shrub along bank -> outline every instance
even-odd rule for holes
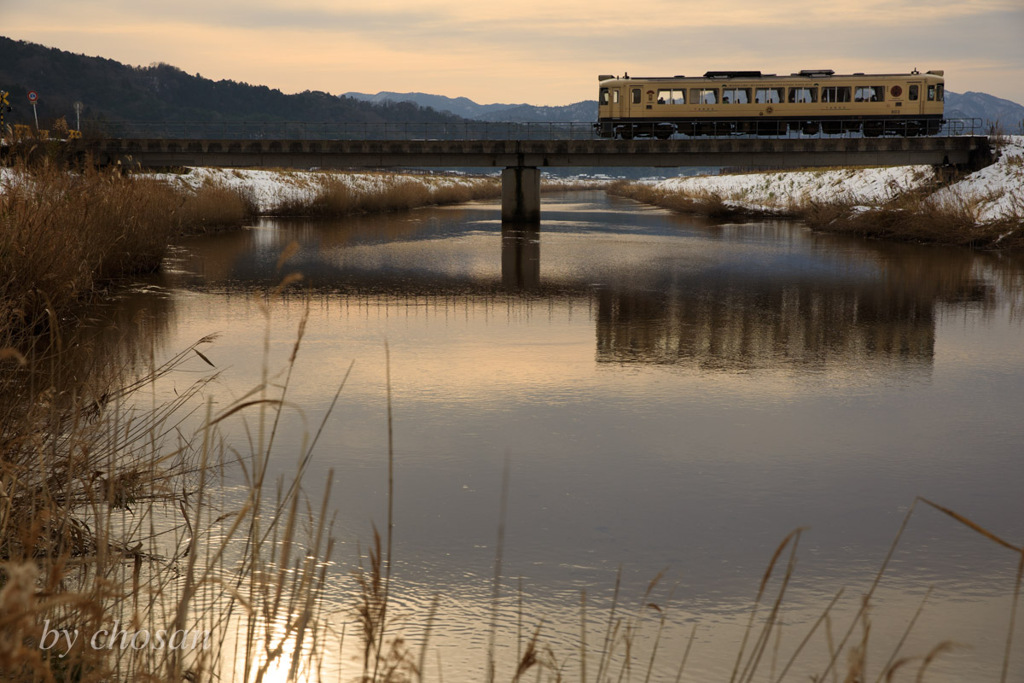
[[[812,229],[891,239],[1001,249],[1024,247],[1024,136],[998,140],[999,157],[994,164],[974,173],[948,180],[929,166],[878,168],[848,168],[688,177],[654,182],[615,183],[608,192],[679,211],[721,217],[738,215],[787,216],[803,219]]]
[[[180,235],[239,226],[259,214],[329,217],[359,213],[404,210],[426,205],[448,204],[501,195],[498,179],[385,173],[332,173],[193,169],[185,173],[151,175],[92,170],[74,174],[56,166],[43,164],[32,167],[0,168],[0,321],[0,348],[10,346],[18,333],[47,328],[52,322],[71,314],[78,304],[113,279],[158,268],[171,241]]]

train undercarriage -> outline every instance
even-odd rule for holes
[[[866,137],[892,136],[899,137],[911,137],[935,135],[941,132],[944,122],[941,118],[927,117],[903,117],[882,119],[857,119],[853,118],[812,120],[802,119],[737,119],[729,120],[683,119],[660,120],[642,119],[602,120],[595,124],[595,129],[599,137],[624,139],[645,138],[668,139],[677,135],[690,137],[709,136],[721,137],[734,135],[779,137],[799,134],[811,136],[824,135],[862,135]]]

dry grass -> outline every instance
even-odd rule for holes
[[[13,335],[45,329],[73,314],[80,304],[111,280],[158,269],[171,241],[181,234],[240,224],[253,213],[253,200],[236,191],[210,184],[193,191],[174,190],[167,184],[147,177],[124,174],[116,170],[72,172],[58,166],[43,164],[13,168],[0,183],[0,342],[10,345]]]
[[[377,175],[378,183],[374,188],[360,189],[333,175],[325,174],[316,180],[310,199],[294,199],[280,203],[268,213],[276,215],[320,217],[339,217],[362,213],[380,213],[405,210],[430,205],[446,205],[500,196],[500,183],[493,179],[482,179],[474,184],[458,183],[434,185],[427,180],[388,174]]]
[[[77,302],[94,291],[102,280],[158,268],[172,235],[179,229],[174,216],[180,200],[166,185],[144,179],[133,179],[109,172],[68,173],[58,168],[47,167],[10,175],[0,190],[0,314],[5,328],[15,325],[31,328],[47,324],[47,310],[59,318],[68,314]]]
[[[258,212],[252,192],[210,181],[197,188],[177,187],[145,176],[125,174],[116,169],[73,172],[43,159],[11,169],[0,182],[0,342],[9,345],[13,334],[43,330],[72,314],[79,305],[111,280],[158,268],[171,241],[180,235],[240,226]],[[406,210],[420,206],[450,204],[500,196],[500,183],[495,179],[481,179],[473,183],[447,183],[382,173],[376,186],[358,190],[341,178],[326,174],[317,179],[311,199],[287,202],[273,209],[273,214],[321,217]]]
[[[140,628],[149,596],[166,590],[174,578],[155,569],[170,559],[149,534],[159,524],[157,512],[193,485],[197,466],[190,448],[167,446],[181,412],[203,384],[197,384],[169,404],[139,414],[127,408],[125,399],[161,374],[171,371],[194,352],[192,347],[149,375],[133,381],[114,375],[101,395],[101,386],[61,373],[37,373],[26,367],[29,378],[64,377],[60,383],[7,383],[0,411],[0,502],[0,614],[0,674],[4,679],[34,681],[67,680],[106,680],[122,678],[124,670],[152,665],[150,658],[92,647],[82,638],[56,645],[56,633],[63,628],[93,634],[118,622]],[[27,364],[17,353],[8,351],[0,366],[5,375]],[[58,353],[48,358],[51,364],[62,363]]]
[[[258,211],[257,203],[251,192],[213,182],[208,182],[195,189],[182,190],[181,204],[177,216],[180,232],[185,233],[200,233],[238,227],[257,215]]]
[[[981,209],[996,196],[967,196],[950,192],[934,194],[935,187],[928,186],[913,192],[901,192],[889,201],[874,207],[862,207],[848,201],[809,202],[787,209],[788,214],[801,219],[812,229],[882,239],[962,246],[984,249],[1011,249],[1024,247],[1024,206],[1020,206],[998,221],[980,221]],[[705,192],[691,195],[663,190],[646,184],[619,181],[608,187],[608,193],[683,213],[719,217],[730,217],[740,215],[760,215],[757,211],[728,202],[717,193]],[[780,212],[771,212],[771,217],[778,217]]]
[[[556,177],[542,177],[541,182],[541,193],[549,193],[575,191],[583,191],[605,189],[615,181],[595,179],[565,178]]]
[[[608,194],[627,198],[679,212],[714,217],[726,217],[751,214],[751,212],[728,202],[718,193],[710,192],[702,192],[690,195],[662,190],[647,184],[627,181],[615,181],[606,188]]]
[[[39,681],[97,681],[264,680],[272,670],[310,675],[323,653],[317,646],[325,636],[321,594],[333,545],[326,505],[331,483],[328,479],[321,505],[311,504],[300,483],[316,441],[314,437],[289,487],[266,475],[288,387],[263,385],[217,413],[199,397],[212,376],[203,378],[162,405],[137,396],[191,359],[210,363],[200,347],[213,340],[204,339],[146,375],[107,377],[112,383],[98,400],[95,389],[66,372],[60,386],[36,380],[61,374],[35,371],[14,348],[0,353],[0,371],[15,374],[21,369],[23,382],[7,382],[0,417],[0,615],[0,680]],[[247,456],[236,459],[218,437],[219,424],[257,414],[260,436]],[[239,467],[247,485],[243,499],[224,502],[219,495],[225,466]],[[111,647],[104,647],[116,627],[128,632]],[[53,365],[62,362],[59,352],[48,359]],[[303,336],[300,326],[292,362]]]
[[[939,198],[925,193],[909,193],[902,195],[879,207],[867,208],[840,202],[810,204],[802,208],[799,215],[811,228],[824,231],[903,241],[963,246],[984,249],[1010,249],[1024,246],[1024,211],[1019,211],[999,221],[983,222],[979,218],[982,206],[993,197],[971,196],[947,192]]]

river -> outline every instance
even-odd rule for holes
[[[570,680],[579,680],[581,593],[586,593],[587,678],[595,678],[617,575],[621,572],[618,615],[641,618],[632,679],[643,680],[656,641],[652,680],[673,680],[693,633],[683,681],[729,680],[759,584],[777,546],[794,529],[803,528],[781,613],[781,639],[765,648],[757,680],[771,680],[841,587],[846,589],[786,677],[796,681],[824,671],[830,644],[843,638],[917,495],[948,507],[1015,545],[1024,541],[1024,419],[1024,261],[964,250],[873,242],[814,233],[791,221],[713,222],[584,191],[544,197],[540,230],[502,229],[495,202],[322,222],[263,219],[245,230],[184,240],[159,274],[120,298],[117,320],[154,319],[156,356],[168,356],[211,332],[220,337],[202,352],[221,372],[207,392],[226,404],[287,364],[307,302],[309,311],[274,455],[275,470],[289,472],[353,364],[305,479],[314,500],[333,468],[337,549],[327,601],[338,625],[347,624],[352,651],[327,663],[345,681],[357,674],[351,569],[387,516],[387,345],[390,361],[394,448],[394,588],[396,627],[415,645],[424,631],[431,601],[437,596],[426,679],[483,680],[491,635],[492,593],[504,469],[508,471],[496,644],[500,680],[512,679],[517,644],[537,627]],[[928,666],[929,681],[1000,680],[1019,556],[925,504],[917,504],[871,603],[868,673],[877,678],[929,589],[931,593],[899,656],[923,656],[946,640],[956,645]],[[1024,638],[1018,628],[1008,681],[1024,676]],[[758,615],[768,614],[790,555],[786,549]],[[274,286],[293,271],[304,278],[281,293]],[[895,680],[914,680],[919,661],[906,665]],[[280,256],[293,241],[298,248],[282,266]],[[865,637],[858,623],[849,644]]]

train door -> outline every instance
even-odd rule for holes
[[[629,88],[628,97],[628,101],[624,107],[626,116],[635,117],[642,116],[642,87],[633,85]]]
[[[923,112],[925,97],[925,87],[922,80],[911,80],[907,82],[906,105],[903,114],[919,114]]]
[[[626,88],[620,87],[614,87],[610,89],[610,106],[609,113],[611,118],[618,119],[624,116],[626,108]]]

